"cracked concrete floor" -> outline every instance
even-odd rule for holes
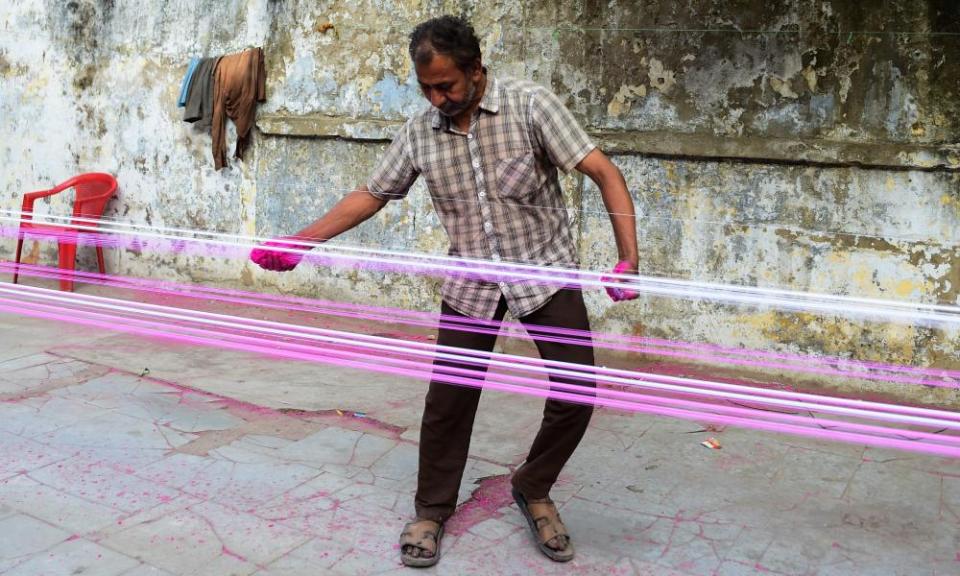
[[[418,423],[425,384],[348,370],[171,343],[8,315],[0,317],[0,575],[261,575],[414,573],[400,566],[396,541],[402,524],[410,517],[416,476]],[[694,423],[601,410],[553,493],[576,542],[578,558],[569,565],[554,565],[537,553],[508,492],[508,479],[537,429],[540,401],[486,392],[480,408],[457,516],[449,523],[441,563],[428,574],[794,574],[798,575],[899,574],[960,574],[960,462],[916,455],[732,429],[707,432]],[[708,436],[718,436],[724,448],[710,451],[699,444]]]

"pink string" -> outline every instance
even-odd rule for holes
[[[67,315],[53,306],[33,304],[29,309],[20,303],[12,304],[0,304],[0,309],[21,314],[165,338],[193,344],[211,345],[296,359],[327,362],[346,367],[376,370],[396,375],[422,378],[431,374],[437,380],[452,384],[486,388],[581,403],[726,425],[742,426],[776,432],[954,457],[960,457],[960,447],[927,443],[918,439],[912,440],[827,428],[825,422],[811,419],[812,428],[773,419],[798,418],[793,416],[770,412],[754,412],[754,417],[745,417],[742,409],[712,406],[711,412],[691,410],[697,403],[660,398],[654,404],[649,397],[644,401],[614,397],[604,396],[605,391],[597,390],[597,396],[585,396],[584,392],[592,395],[595,390],[578,387],[582,393],[569,392],[569,385],[550,383],[552,390],[544,388],[545,383],[539,382],[539,388],[498,381],[479,382],[476,378],[467,378],[447,372],[437,373],[414,367],[383,366],[375,355],[370,363],[334,356],[328,350],[322,353],[309,353],[292,349],[287,345],[279,346],[277,341],[236,341],[236,335],[183,327],[193,334],[172,333],[161,323],[142,322],[129,324],[117,321],[117,317],[86,312]],[[938,442],[953,443],[958,438],[918,432],[886,431],[878,427],[830,420],[829,427],[901,435],[905,434]]]
[[[525,326],[514,322],[503,322],[513,337],[531,338],[526,331],[532,331],[539,340],[581,345],[586,338],[591,339],[596,347],[629,352],[687,359],[707,363],[721,361],[729,364],[754,368],[773,369],[897,383],[955,388],[960,387],[960,381],[935,380],[924,376],[935,374],[944,378],[960,378],[960,371],[955,371],[805,356],[766,353],[762,351],[724,348],[716,346],[597,333],[544,326]],[[131,289],[166,295],[177,295],[296,312],[328,314],[377,322],[389,322],[429,328],[440,327],[490,334],[499,333],[497,325],[491,321],[353,304],[263,294],[234,290],[96,274],[21,264],[21,274],[46,278],[67,278],[86,283]],[[748,354],[763,357],[784,357],[797,364],[745,358],[730,358],[724,354]],[[859,370],[848,370],[817,366],[818,363],[838,363]],[[0,261],[0,270],[13,271],[17,265]],[[889,373],[866,372],[862,370],[875,370]],[[901,376],[900,372],[919,375]],[[663,349],[670,346],[679,350]]]

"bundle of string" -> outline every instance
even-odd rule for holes
[[[883,299],[854,297],[753,286],[744,286],[648,276],[563,268],[546,265],[395,251],[334,243],[317,243],[306,240],[298,240],[309,249],[273,246],[274,251],[302,254],[304,262],[318,266],[338,266],[388,272],[437,276],[457,276],[493,282],[527,282],[565,286],[573,284],[586,288],[620,288],[644,294],[804,311],[856,315],[908,322],[921,325],[960,325],[960,307]],[[236,258],[246,258],[252,248],[271,239],[266,238],[175,228],[153,227],[134,223],[33,214],[33,222],[68,225],[73,229],[66,233],[49,232],[46,236],[56,239],[60,234],[79,244],[121,248],[136,251],[153,250],[187,254]],[[21,216],[19,211],[0,210],[0,222],[18,222]],[[15,226],[2,226],[0,234],[10,237],[18,235]]]
[[[629,370],[541,361],[520,356],[439,347],[431,344],[123,300],[83,294],[68,295],[32,286],[0,285],[0,310],[187,342],[440,381],[455,385],[474,386],[725,425],[729,425],[950,456],[960,456],[960,439],[953,435],[960,426],[960,415],[950,411],[825,396],[699,379],[674,377]],[[740,365],[780,368],[901,383],[955,388],[960,386],[960,372],[833,359],[811,363],[807,357],[726,349],[719,347],[533,327],[534,338],[578,342],[590,337],[599,346],[624,351],[648,351],[689,358],[721,358]],[[139,291],[207,299],[252,306],[398,322],[423,327],[438,323],[474,331],[497,331],[499,326],[487,321],[438,317],[423,313],[203,287],[19,265],[21,275],[55,279],[68,277],[77,281]],[[386,263],[395,268],[481,274],[548,282],[592,282],[593,288],[605,285],[599,273],[553,269],[489,262],[489,268],[477,270],[443,256],[407,255],[321,245],[320,262]],[[95,234],[79,229],[69,236],[79,242],[118,247],[163,241],[184,251],[218,249],[222,255],[245,253],[261,239],[202,232],[113,225]],[[874,314],[900,312],[902,317],[952,323],[958,320],[956,308],[860,300],[859,305]],[[807,305],[819,303],[815,295],[771,293],[764,305],[779,298]],[[712,297],[752,296],[738,287],[726,286]],[[625,277],[631,289],[657,293],[641,281]],[[435,357],[452,362],[455,366],[432,366]],[[3,263],[0,270],[13,272],[14,264]],[[486,366],[496,370],[484,375]]]

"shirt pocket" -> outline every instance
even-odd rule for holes
[[[531,153],[526,153],[518,156],[498,160],[495,169],[498,197],[503,200],[522,201],[530,198],[535,192],[539,184],[535,155]]]

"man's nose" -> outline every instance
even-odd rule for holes
[[[432,106],[440,108],[446,101],[446,99],[440,91],[436,90],[431,90],[428,96]]]

